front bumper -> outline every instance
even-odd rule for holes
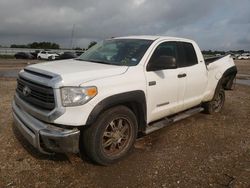
[[[19,106],[13,101],[12,105],[13,111],[14,125],[28,141],[32,145],[36,148],[42,153],[48,154],[53,152],[64,153],[79,153],[79,143],[80,131],[77,129],[68,129],[62,128],[49,124],[43,122],[35,118],[29,114]]]

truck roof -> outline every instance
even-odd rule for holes
[[[175,37],[166,36],[150,35],[136,35],[132,36],[128,36],[120,37],[115,37],[115,39],[137,39],[152,40],[159,40],[157,39],[164,40],[171,40],[182,41],[195,42],[192,40],[183,38]]]

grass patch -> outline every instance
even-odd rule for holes
[[[0,55],[0,59],[14,59],[15,58],[14,55]]]

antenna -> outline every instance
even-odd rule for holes
[[[73,24],[71,35],[71,37],[70,48],[73,49],[74,36],[75,24]]]

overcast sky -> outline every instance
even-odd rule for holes
[[[216,49],[220,50],[239,49],[250,50],[250,0],[150,0],[49,0],[0,0],[0,45],[18,44],[27,43],[35,41],[50,41],[59,43],[63,47],[70,47],[73,24],[75,24],[74,35],[74,46],[86,47],[90,41],[94,40],[98,41],[110,37],[130,35],[139,35],[143,34],[150,35],[165,35],[183,37],[194,39],[199,44],[202,49]]]

